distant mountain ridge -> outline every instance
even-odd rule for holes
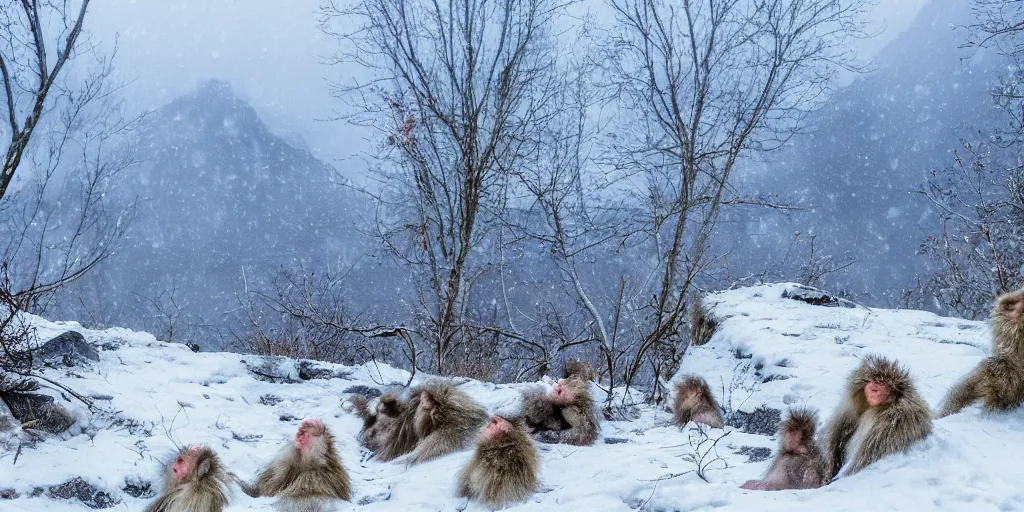
[[[212,80],[154,112],[142,126],[139,150],[142,165],[127,178],[121,189],[138,197],[138,215],[120,250],[96,272],[100,287],[118,295],[109,306],[114,321],[137,328],[156,328],[144,322],[155,313],[153,301],[169,302],[171,292],[175,293],[173,308],[180,308],[181,322],[216,326],[227,311],[238,307],[237,294],[243,290],[243,269],[250,278],[267,275],[281,266],[323,267],[362,250],[354,221],[367,207],[354,191],[332,184],[333,168],[270,132],[254,109],[236,96],[228,83]]]
[[[940,228],[926,201],[916,193],[926,181],[929,170],[950,166],[961,137],[974,137],[992,124],[998,114],[991,111],[988,88],[1003,63],[992,55],[974,54],[960,48],[965,33],[955,28],[970,22],[970,4],[956,0],[933,0],[924,6],[911,25],[877,56],[874,70],[838,92],[831,102],[811,116],[812,130],[794,139],[788,147],[772,156],[770,163],[755,167],[743,180],[743,187],[798,200],[807,210],[785,218],[758,216],[746,219],[745,233],[756,246],[783,252],[796,232],[817,235],[818,252],[852,256],[859,262],[845,272],[829,277],[828,286],[874,296],[876,302],[890,306],[898,305],[903,289],[913,287],[915,274],[929,274],[928,261],[914,253],[923,239]],[[755,266],[761,256],[752,255]]]

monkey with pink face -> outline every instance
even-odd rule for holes
[[[674,422],[680,429],[685,428],[689,422],[706,425],[715,428],[724,428],[725,425],[721,408],[715,399],[710,387],[705,379],[696,375],[685,375],[675,383],[675,399],[673,407]]]
[[[811,409],[801,408],[794,408],[789,410],[787,417],[779,427],[779,450],[762,479],[748,481],[741,486],[742,489],[771,491],[789,489],[810,489],[820,487],[826,483],[824,475],[825,468],[823,454],[814,439],[817,422],[817,412]]]
[[[546,394],[536,391],[530,391],[524,394],[521,414],[522,420],[537,440],[546,443],[561,443],[582,446],[592,445],[600,435],[600,428],[593,400],[589,390],[589,382],[579,375],[574,376],[557,381],[551,391]]]
[[[222,512],[228,501],[229,496],[228,485],[228,476],[214,451],[207,446],[193,445],[180,450],[174,460],[166,465],[164,489],[159,497],[146,507],[145,512]]]
[[[821,444],[824,451],[825,468],[824,477],[828,482],[838,474],[851,475],[888,455],[906,451],[914,443],[929,436],[932,429],[932,416],[929,408],[919,395],[907,370],[894,361],[875,355],[867,355],[849,377],[845,396],[825,429]]]
[[[528,499],[537,490],[540,461],[539,454],[533,442],[518,425],[500,416],[494,416],[478,437],[476,450],[473,456],[459,474],[457,486],[457,496],[471,499],[492,508],[499,508]]]
[[[253,485],[238,480],[244,492],[253,497],[280,497],[290,508],[301,507],[305,510],[319,510],[322,505],[333,500],[351,500],[351,485],[349,476],[336,451],[333,437],[319,418],[306,419],[300,426],[293,441],[286,446],[282,453],[261,472]]]

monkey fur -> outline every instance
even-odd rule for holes
[[[577,375],[571,378],[559,380],[554,389],[545,394],[534,391],[524,393],[520,416],[527,427],[537,440],[546,443],[558,443],[585,446],[593,444],[599,436],[600,428],[594,404],[589,389],[589,383]]]
[[[569,359],[564,366],[563,378],[567,379],[576,377],[584,381],[593,381],[595,373],[592,367],[588,364],[577,359]]]
[[[375,453],[382,450],[397,430],[400,416],[405,405],[400,401],[398,396],[392,393],[387,393],[380,397],[375,404],[368,397],[361,395],[352,395],[348,400],[352,407],[352,411],[364,422],[358,437],[361,445]]]
[[[817,424],[817,412],[807,408],[791,408],[779,428],[779,450],[761,480],[750,480],[740,487],[745,489],[758,490],[810,489],[820,487],[826,483],[824,457],[815,440]]]
[[[351,485],[349,476],[336,451],[333,437],[320,420],[312,419],[303,422],[296,435],[296,439],[287,446],[282,453],[259,474],[254,484],[239,483],[246,494],[253,497],[279,497],[289,502],[305,504],[317,504],[325,500],[338,499],[347,501],[351,500]],[[304,447],[301,444],[303,436],[312,444]]]
[[[827,425],[821,441],[825,459],[825,479],[830,481],[845,468],[844,474],[848,476],[891,454],[907,451],[913,443],[927,437],[932,432],[932,418],[927,404],[920,398],[906,369],[896,362],[877,355],[867,355],[848,378],[846,395]],[[887,401],[875,407],[869,405],[864,388],[871,382],[888,387]]]
[[[516,424],[496,415],[478,438],[474,455],[460,472],[457,481],[457,496],[470,498],[492,508],[502,508],[509,504],[525,501],[534,493],[537,487],[540,462],[538,450],[527,434]]]
[[[714,428],[724,428],[725,424],[720,407],[715,399],[707,382],[702,377],[695,375],[686,375],[676,382],[675,386],[676,394],[673,411],[675,424],[682,430],[690,421],[707,425]]]
[[[381,461],[388,462],[411,452],[415,449],[419,438],[416,431],[416,415],[419,408],[419,389],[414,389],[407,400],[402,400],[396,397],[396,404],[397,414],[390,433],[383,441],[381,449],[375,453],[375,457]]]
[[[147,507],[144,512],[221,512],[228,503],[228,476],[215,452],[207,446],[197,445],[183,448],[177,453],[177,459],[166,464],[164,488],[162,494]],[[175,474],[175,470],[182,464],[191,464],[184,479]]]
[[[414,416],[415,436],[417,440],[410,459],[411,464],[422,463],[469,447],[479,430],[488,420],[488,415],[470,396],[447,382],[440,380],[432,380],[419,386],[412,392],[416,406]]]
[[[1000,296],[996,301],[990,318],[993,334],[991,355],[983,360],[948,392],[936,415],[940,418],[953,414],[978,401],[986,411],[1006,411],[1015,409],[1024,403],[1024,289]]]

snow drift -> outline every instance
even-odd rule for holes
[[[786,283],[727,291],[706,296],[703,304],[719,326],[708,344],[690,348],[680,373],[697,373],[707,378],[733,426],[720,429],[678,431],[663,408],[643,405],[631,408],[634,420],[602,422],[602,438],[593,447],[542,446],[542,490],[517,510],[741,510],[792,511],[931,510],[1024,510],[1024,491],[1013,468],[1024,456],[1024,412],[985,414],[976,407],[935,422],[935,433],[906,454],[894,456],[819,490],[760,492],[738,489],[745,480],[760,477],[775,449],[774,420],[789,404],[818,407],[824,421],[837,403],[846,376],[866,353],[879,353],[897,359],[908,368],[924,398],[934,407],[948,388],[987,353],[990,333],[985,323],[940,317],[927,312],[868,309]],[[382,365],[345,366],[225,353],[194,353],[184,346],[160,342],[148,334],[119,329],[92,332],[77,325],[33,319],[40,340],[74,329],[99,348],[100,362],[45,371],[96,402],[95,413],[53,392],[80,420],[69,432],[29,447],[0,454],[0,497],[0,510],[88,511],[90,504],[50,489],[77,477],[103,493],[116,510],[141,510],[157,492],[161,458],[180,444],[205,443],[216,449],[228,469],[245,478],[254,475],[293,434],[303,417],[321,416],[337,438],[339,452],[353,479],[354,501],[337,505],[338,510],[479,510],[478,506],[453,497],[455,474],[471,453],[463,452],[417,466],[370,461],[355,439],[362,422],[340,409],[345,393],[365,387],[379,389],[404,383],[409,373]],[[510,412],[518,405],[520,389],[537,384],[498,385],[458,378],[457,382],[491,412]],[[250,499],[236,489],[231,510],[271,510],[274,499]]]

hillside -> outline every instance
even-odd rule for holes
[[[735,255],[754,269],[761,269],[765,252],[772,251],[781,257],[798,231],[804,239],[815,234],[818,252],[856,259],[854,266],[824,279],[827,287],[844,290],[880,306],[901,304],[902,292],[914,286],[914,275],[930,276],[929,260],[915,253],[926,236],[941,233],[941,223],[936,219],[930,203],[917,192],[926,184],[930,170],[951,167],[961,138],[972,141],[984,138],[988,130],[1005,122],[1005,116],[992,104],[989,88],[1008,64],[992,52],[972,52],[961,47],[967,34],[961,26],[971,21],[970,3],[957,0],[930,0],[920,11],[910,26],[881,51],[867,72],[845,88],[838,90],[828,103],[809,115],[810,130],[797,136],[762,163],[752,163],[739,178],[738,188],[751,192],[774,193],[806,209],[783,216],[759,210],[736,212],[739,233]]]
[[[0,510],[88,511],[80,501],[51,499],[32,492],[79,476],[120,503],[115,510],[142,510],[148,499],[132,497],[159,475],[157,459],[183,443],[208,443],[218,452],[230,470],[249,478],[291,437],[303,417],[320,416],[337,437],[338,449],[355,482],[353,503],[339,505],[338,510],[464,510],[464,502],[453,497],[454,475],[470,455],[467,451],[417,466],[369,461],[355,440],[361,422],[340,409],[340,398],[356,385],[379,389],[406,380],[407,372],[374,364],[352,367],[223,353],[193,353],[183,346],[156,341],[151,335],[122,329],[87,331],[74,324],[33,319],[43,340],[69,329],[80,331],[90,343],[100,347],[100,361],[84,367],[50,369],[46,372],[96,400],[97,412],[88,417],[81,406],[58,397],[81,418],[71,432],[24,449],[14,464],[14,452],[0,454],[0,490],[11,487],[20,497],[0,502]],[[602,440],[592,447],[542,446],[542,491],[515,510],[732,510],[799,511],[926,510],[1012,510],[1024,508],[1024,494],[1010,465],[1024,456],[1024,412],[987,416],[975,408],[936,422],[935,434],[908,454],[893,457],[820,490],[761,492],[739,490],[739,484],[762,473],[768,463],[763,448],[775,449],[775,438],[731,427],[709,430],[716,449],[693,429],[679,432],[667,411],[651,406],[631,407],[635,420],[602,422]],[[934,407],[946,389],[986,353],[989,333],[983,323],[940,317],[926,312],[818,306],[782,297],[797,288],[781,283],[712,294],[703,302],[720,324],[708,345],[692,347],[681,371],[703,374],[736,422],[762,406],[783,410],[787,404],[807,404],[831,412],[847,374],[866,353],[879,353],[895,357],[908,366],[926,400]],[[536,384],[497,385],[467,380],[459,384],[492,412],[508,412],[516,408],[520,389]],[[249,499],[236,490],[232,510],[271,510],[273,499]],[[704,457],[706,482],[695,473],[694,455]],[[271,383],[257,373],[282,377],[288,382]],[[752,421],[746,430],[759,430]]]
[[[80,287],[88,297],[85,308],[74,302],[59,312],[80,318],[99,317],[103,324],[150,330],[165,338],[172,329],[176,340],[197,343],[207,349],[218,348],[213,334],[226,331],[233,320],[228,315],[239,306],[235,297],[244,290],[243,271],[251,289],[258,288],[262,280],[280,268],[346,266],[367,249],[363,237],[357,233],[356,222],[369,208],[356,192],[334,183],[335,169],[270,131],[254,108],[236,95],[228,82],[210,81],[148,115],[140,128],[139,166],[126,175],[120,191],[138,201],[137,211],[127,235],[113,255],[86,278]]]

